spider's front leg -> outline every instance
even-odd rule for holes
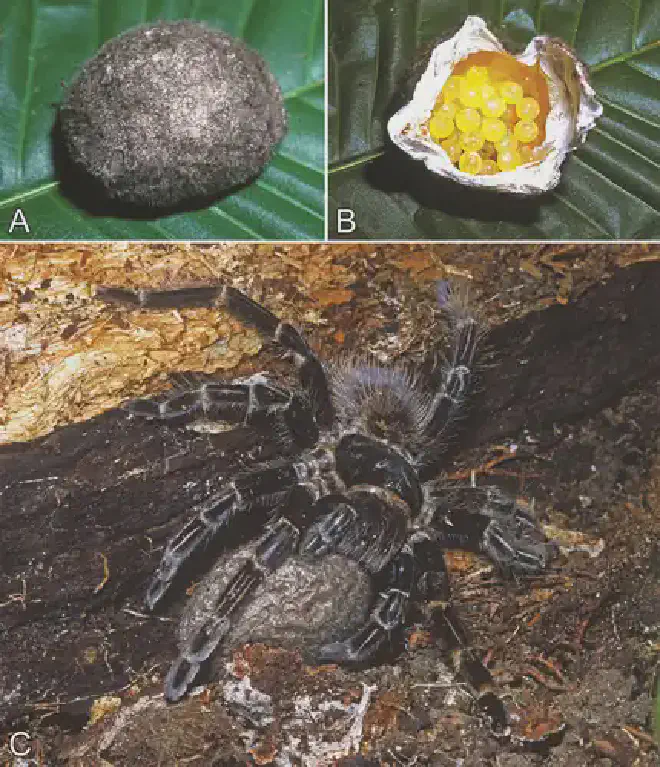
[[[143,308],[174,308],[204,306],[219,304],[245,324],[254,326],[260,334],[278,342],[294,360],[303,390],[307,392],[316,421],[323,426],[329,426],[333,418],[333,410],[327,376],[322,364],[299,331],[288,323],[282,321],[273,313],[241,292],[229,286],[217,285],[213,286],[195,286],[165,290],[130,289],[103,287],[98,288],[98,295],[107,301],[129,304]]]
[[[144,398],[131,401],[125,406],[132,415],[179,425],[192,422],[202,417],[213,420],[250,427],[273,440],[284,450],[298,450],[314,445],[318,438],[318,430],[311,408],[300,396],[260,380],[254,380],[248,383],[225,383],[217,381],[204,381],[197,387],[174,391],[157,400]]]
[[[289,492],[285,501],[279,506],[275,520],[268,525],[266,531],[259,541],[253,557],[247,560],[222,593],[214,608],[214,614],[203,622],[187,640],[167,674],[164,687],[166,700],[173,702],[184,696],[196,678],[202,665],[212,654],[229,631],[233,617],[268,574],[279,568],[296,548],[301,534],[309,526],[313,513],[314,502],[311,491],[299,484]]]

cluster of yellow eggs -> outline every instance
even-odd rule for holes
[[[542,148],[538,145],[542,127],[539,123],[541,110],[538,100],[524,93],[523,85],[511,79],[492,79],[489,70],[486,66],[470,66],[463,75],[453,75],[449,77],[437,99],[428,123],[429,136],[444,149],[453,164],[465,173],[490,175],[503,171],[511,171],[519,166],[542,158]]]

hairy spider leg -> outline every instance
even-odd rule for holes
[[[179,425],[192,422],[202,417],[251,427],[275,440],[282,448],[289,449],[311,447],[318,440],[318,431],[311,409],[301,397],[270,384],[257,381],[237,384],[204,381],[195,389],[175,390],[160,400],[148,399],[137,399],[127,403],[126,408],[133,415]]]
[[[372,575],[379,576],[388,565],[392,569],[383,580],[383,589],[378,597],[367,622],[357,633],[344,641],[328,644],[320,650],[320,659],[324,662],[362,662],[369,659],[405,618],[405,610],[412,583],[412,565],[409,551],[401,550],[405,541],[409,511],[407,506],[394,492],[367,485],[356,485],[343,493],[325,496],[318,501],[319,518],[308,530],[298,550],[303,556],[317,557],[332,553],[341,554],[354,560]]]
[[[171,289],[159,291],[100,287],[97,294],[106,300],[132,304],[144,308],[159,308],[193,306],[205,306],[215,303],[222,305],[243,323],[254,326],[260,334],[276,341],[293,357],[303,389],[308,393],[316,420],[322,426],[330,426],[334,416],[328,380],[323,365],[298,330],[291,325],[282,321],[273,313],[238,290],[228,286],[217,285]]]
[[[259,540],[254,555],[246,561],[221,594],[214,608],[214,614],[203,622],[185,644],[167,674],[163,692],[168,701],[175,702],[185,695],[197,676],[203,663],[209,658],[230,630],[232,617],[245,603],[268,574],[280,567],[295,550],[301,534],[309,525],[314,516],[314,499],[313,492],[299,484],[290,491],[275,512],[275,517]]]
[[[451,331],[451,351],[442,368],[441,384],[431,403],[422,431],[425,437],[430,438],[430,446],[421,451],[415,462],[422,482],[433,475],[442,443],[447,437],[447,431],[455,420],[462,407],[471,384],[480,331],[477,319],[456,301],[450,300],[446,309]]]
[[[447,498],[438,501],[438,508],[434,510],[431,524],[438,545],[445,549],[459,549],[487,555],[500,571],[508,575],[536,575],[544,571],[556,554],[556,546],[551,542],[547,541],[537,522],[512,498],[495,486],[474,487],[467,485],[450,487]]]
[[[480,709],[488,716],[493,730],[501,734],[507,734],[509,730],[509,718],[504,703],[495,691],[495,682],[490,672],[470,646],[466,632],[453,606],[449,602],[434,601],[430,609],[431,617],[430,623],[433,636],[440,639],[452,656],[458,678],[464,680],[470,687]]]
[[[219,491],[194,508],[195,516],[174,536],[167,543],[160,563],[148,588],[145,600],[148,608],[152,610],[169,589],[175,577],[185,563],[191,561],[222,533],[228,532],[237,515],[256,515],[255,524],[260,525],[271,517],[278,505],[299,480],[293,464],[281,462],[277,465],[259,468],[240,474]]]

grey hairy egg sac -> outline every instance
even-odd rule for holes
[[[71,167],[98,192],[112,202],[154,210],[196,205],[197,200],[209,201],[255,178],[269,161],[286,128],[286,115],[281,89],[262,58],[239,40],[197,22],[179,21],[136,27],[105,43],[95,56],[84,64],[60,105],[57,128]]]
[[[252,600],[236,620],[226,638],[222,652],[212,659],[207,675],[213,679],[221,678],[227,655],[235,648],[247,643],[263,643],[270,646],[299,651],[305,662],[313,665],[320,662],[320,652],[323,645],[344,637],[349,632],[358,630],[368,616],[374,593],[368,574],[349,558],[334,554],[317,560],[294,556],[256,588]],[[178,632],[180,645],[185,646],[200,628],[241,566],[254,554],[257,545],[253,542],[226,553],[218,559],[205,579],[198,583],[184,607]]]

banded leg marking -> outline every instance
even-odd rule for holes
[[[466,681],[472,690],[479,707],[488,717],[494,730],[504,733],[508,728],[508,716],[503,703],[494,691],[494,681],[491,674],[469,646],[469,638],[457,613],[450,600],[450,586],[442,549],[433,535],[423,537],[415,547],[416,562],[420,570],[420,576],[417,582],[418,595],[427,601],[432,635],[441,641],[453,657],[458,676]],[[413,534],[422,537],[422,533]]]
[[[254,326],[259,333],[278,342],[288,352],[292,355],[297,368],[302,387],[309,394],[313,411],[319,423],[326,426],[332,422],[333,412],[328,381],[323,366],[300,332],[291,325],[282,321],[268,309],[232,287],[216,285],[188,287],[158,291],[100,287],[97,294],[107,301],[125,303],[144,308],[174,308],[186,306],[208,306],[216,303],[223,306],[243,323]]]
[[[196,678],[202,665],[212,654],[230,630],[232,618],[243,606],[266,576],[281,566],[296,548],[302,530],[309,522],[313,503],[311,493],[301,486],[296,486],[278,509],[278,518],[270,524],[258,543],[253,557],[246,562],[232,579],[218,600],[214,609],[214,615],[206,619],[182,648],[179,655],[170,668],[165,681],[165,698],[174,702],[184,696]]]
[[[370,661],[386,642],[390,641],[392,633],[402,627],[405,622],[408,602],[414,587],[415,567],[413,551],[409,546],[404,546],[388,567],[388,573],[384,582],[384,589],[380,592],[368,619],[362,627],[349,637],[344,640],[324,645],[319,651],[320,661],[324,663],[364,663]]]
[[[444,513],[436,512],[432,525],[440,546],[447,549],[459,549],[486,554],[501,571],[507,574],[535,575],[544,571],[556,554],[556,546],[547,540],[538,524],[515,500],[494,486],[477,487],[465,486],[450,490],[447,502],[452,505]]]
[[[236,515],[259,512],[260,520],[268,516],[298,480],[292,464],[284,464],[277,467],[263,468],[239,476],[224,488],[195,508],[197,514],[167,543],[160,563],[148,588],[145,600],[147,607],[152,610],[169,589],[177,574],[185,563],[191,561],[197,553],[203,551],[221,532],[229,529]]]

